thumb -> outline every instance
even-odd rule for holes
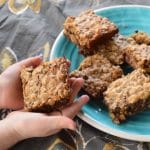
[[[39,65],[42,61],[42,60],[41,56],[38,56],[34,57],[28,58],[24,60],[23,60],[17,64],[21,66],[27,66],[25,67],[31,66],[35,67]]]
[[[74,118],[84,105],[89,101],[89,97],[86,95],[82,95],[78,100],[73,103],[73,104],[62,111],[63,115],[69,117],[70,118]]]
[[[81,96],[77,101],[76,101],[72,104],[65,108],[61,111],[64,117],[65,116],[66,116],[70,118],[74,118],[84,105],[89,101],[89,97],[86,95]],[[49,114],[51,115],[60,115],[60,112],[53,112],[51,113]]]
[[[8,67],[8,69],[7,69],[2,73],[3,77],[8,78],[10,78],[10,75],[12,78],[16,78],[17,77],[18,78],[20,74],[20,72],[23,66],[27,67],[31,66],[35,67],[39,65],[42,61],[42,58],[39,56],[35,56],[37,57],[32,57],[21,61],[12,65],[13,66]]]

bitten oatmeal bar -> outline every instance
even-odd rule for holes
[[[35,68],[30,67],[24,68],[21,72],[21,77],[23,85],[23,92],[25,108],[30,111],[45,112],[49,112],[53,110],[57,110],[62,108],[64,106],[70,102],[70,97],[71,89],[69,81],[68,68],[69,70],[70,63],[64,58],[58,58],[50,62],[45,62]]]
[[[89,54],[91,49],[91,48],[95,47],[96,44],[104,41],[105,40],[109,39],[113,36],[118,32],[118,29],[115,24],[109,21],[108,18],[98,16],[91,10],[87,10],[83,12],[76,17],[68,17],[65,22],[64,25],[64,33],[73,43],[77,44],[80,49],[84,48],[87,50],[88,48]],[[84,53],[82,50],[81,53],[83,52]]]
[[[136,69],[137,68],[141,68],[145,70],[150,73],[150,46],[149,46],[145,44],[137,45],[139,44],[132,44],[128,46],[125,50],[125,58],[126,62],[132,66],[132,67]]]
[[[127,117],[135,114],[145,109],[150,107],[150,77],[145,71],[141,69],[138,69],[134,71],[126,76],[119,79],[118,79],[110,84],[107,90],[104,94],[104,100],[109,109],[110,115],[115,123],[119,123],[127,119]]]
[[[89,96],[91,96],[96,99],[102,96],[103,96],[103,92],[106,90],[108,85],[113,81],[122,76],[122,71],[120,67],[118,66],[114,66],[105,58],[102,55],[96,54],[92,56],[89,56],[83,60],[80,65],[78,69],[78,70],[73,71],[70,76],[73,77],[80,77],[84,79],[84,84],[82,88]]]

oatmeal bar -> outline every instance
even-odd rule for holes
[[[45,112],[49,112],[55,110],[61,109],[62,107],[67,105],[70,101],[70,97],[71,89],[69,81],[68,68],[69,70],[70,63],[64,58],[58,58],[50,62],[45,62],[35,68],[31,67],[24,68],[21,72],[21,76],[23,87],[23,92],[25,108],[29,111]]]
[[[143,32],[136,32],[135,34],[131,35],[128,39],[129,41],[139,44],[143,44],[150,45],[150,37],[147,33]]]
[[[109,40],[103,44],[99,45],[98,48],[98,53],[102,54],[105,57],[113,64],[118,65],[120,65],[124,63],[124,50],[127,46],[128,44],[127,40],[124,36],[120,35],[118,35],[114,36],[111,40]]]
[[[107,90],[104,94],[104,100],[109,109],[110,115],[115,123],[119,123],[127,119],[129,115],[130,116],[133,115],[149,107],[150,107],[150,77],[145,71],[141,69],[136,69],[138,70],[135,70],[131,73],[126,76],[119,79],[118,79],[110,84]]]
[[[79,67],[79,68],[71,73],[71,77],[80,77],[84,79],[84,84],[82,88],[87,94],[95,99],[99,98],[99,97],[103,96],[103,92],[106,90],[108,85],[113,81],[122,76],[122,71],[120,67],[118,66],[114,66],[105,58],[102,55],[96,54],[92,56],[89,56],[82,61]]]
[[[90,52],[91,48],[95,47],[96,44],[104,41],[111,38],[113,36],[118,32],[118,29],[115,24],[109,21],[108,18],[98,16],[91,10],[87,10],[83,12],[76,17],[68,17],[65,22],[64,25],[64,33],[73,43],[77,44],[78,47],[82,49],[83,48],[84,48]],[[82,51],[81,52],[82,54]]]
[[[124,63],[124,50],[126,47],[128,43],[126,38],[124,36],[120,35],[118,35],[114,36],[111,40],[108,40],[105,44],[99,45],[98,50],[99,48],[98,53],[105,55],[103,56],[106,57],[111,63],[116,65],[120,65]]]
[[[111,63],[116,65],[120,65],[124,63],[124,50],[128,44],[128,42],[126,38],[124,36],[120,35],[115,35],[113,38],[107,41],[102,44],[97,45],[97,48],[93,48],[92,50],[93,54],[99,53],[100,54],[107,58]],[[89,55],[88,50],[83,50],[82,54],[83,54],[83,52],[85,57]],[[81,50],[82,52],[82,49]],[[84,53],[85,52],[87,53]],[[91,53],[90,54],[91,56]]]
[[[132,67],[136,69],[137,68],[141,68],[145,70],[150,73],[150,46],[149,46],[145,44],[137,45],[139,44],[132,44],[128,46],[125,50],[125,58],[126,62],[132,66]]]

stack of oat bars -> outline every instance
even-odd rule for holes
[[[119,123],[125,120],[130,116],[142,111],[150,107],[150,75],[149,77],[150,69],[150,37],[146,33],[142,32],[137,32],[129,37],[125,37],[119,34],[119,31],[116,25],[107,18],[106,17],[98,16],[91,10],[86,10],[78,15],[77,17],[68,17],[64,24],[64,35],[77,45],[80,54],[82,54],[85,58],[81,63],[77,70],[72,71],[69,77],[82,77],[85,81],[82,90],[88,94],[93,99],[99,99],[103,97],[103,101],[107,107],[109,111],[110,115],[112,119],[115,123]],[[125,63],[131,66],[134,70],[126,75],[124,75],[124,71],[121,66],[123,66]]]

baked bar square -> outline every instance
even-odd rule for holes
[[[108,85],[113,81],[122,76],[122,74],[123,74],[121,69],[119,66],[115,66],[110,63],[106,58],[101,55],[97,54],[96,54],[92,56],[89,56],[82,61],[78,69],[72,72],[70,76],[73,77],[79,77],[84,79],[85,80],[82,89],[84,91],[90,96],[95,99],[97,99],[102,96],[103,96],[103,92],[107,89]]]
[[[58,110],[70,103],[71,85],[70,87],[68,71],[70,64],[65,58],[58,58],[56,59],[55,59],[50,62],[43,62],[42,64],[35,68],[31,67],[24,68],[21,72],[21,76],[23,88],[23,92],[25,108],[29,111],[42,112],[50,112],[54,110]]]
[[[124,50],[128,44],[127,38],[124,37],[124,36],[116,34],[115,36],[108,40],[102,43],[98,44],[96,48],[93,48],[90,52],[89,54],[89,51],[84,49],[79,49],[83,52],[82,53],[85,57],[92,54],[92,53],[94,54],[98,53],[102,55],[108,59],[111,63],[116,65],[120,65],[124,63]]]
[[[126,76],[122,77],[123,78],[118,79],[110,84],[107,90],[104,94],[104,101],[109,110],[111,118],[115,123],[119,123],[125,120],[130,116],[142,111],[150,107],[150,76],[145,71],[141,69],[136,69],[138,70],[135,70],[131,73]]]
[[[94,47],[98,44],[96,43],[101,43],[106,40],[111,38],[113,36],[118,32],[118,29],[115,24],[108,20],[108,18],[97,16],[91,9],[80,13],[79,16],[75,17],[67,17],[67,18],[64,23],[64,35],[65,35],[74,43],[80,48],[84,48],[84,49],[89,51],[89,54],[92,49],[90,49]],[[81,53],[83,52],[82,50]]]
[[[105,42],[105,43],[98,46],[98,53],[101,54],[108,59],[111,63],[116,65],[120,65],[124,63],[124,50],[127,46],[128,44],[127,40],[124,36],[120,35],[115,35],[113,38]]]
[[[126,62],[134,68],[137,69],[137,68],[141,68],[145,70],[149,73],[150,73],[150,46],[145,44],[140,44],[142,45],[136,44],[130,44],[125,50],[125,58]]]

